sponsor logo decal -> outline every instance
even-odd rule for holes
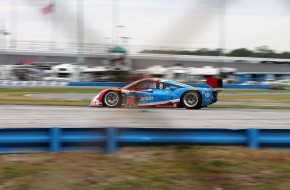
[[[153,96],[143,96],[145,97],[141,97],[140,100],[141,101],[152,101],[153,100]]]
[[[205,95],[205,97],[208,97],[206,98],[210,97],[210,93],[208,92],[206,92]]]

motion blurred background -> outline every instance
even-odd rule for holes
[[[114,0],[110,1],[88,0],[63,1],[51,0],[1,0],[0,5],[0,35],[1,40],[0,73],[0,80],[35,80],[58,81],[131,81],[144,77],[157,77],[186,82],[203,83],[207,77],[212,76],[223,78],[224,83],[269,84],[284,88],[284,83],[288,84],[290,75],[290,53],[288,49],[290,3],[286,0],[270,0],[253,2],[249,0],[195,0],[167,1],[163,0],[151,1]]]
[[[289,147],[290,105],[290,0],[109,0],[0,0],[0,153],[19,150],[62,151],[68,150],[95,151],[99,148],[106,148],[106,140],[109,135],[122,149],[118,152],[110,155],[78,153],[0,155],[0,189],[70,189],[74,190],[87,189],[210,189],[218,190],[227,189],[290,189],[289,150],[250,150],[237,146],[268,147]],[[223,80],[224,88],[219,95],[217,103],[201,110],[171,109],[122,109],[92,108],[88,107],[90,100],[104,88],[114,86],[121,87],[132,81],[147,77],[168,79],[202,87],[208,78],[215,77]],[[154,139],[159,142],[195,142],[190,144],[155,147],[148,146]],[[209,142],[234,142],[225,147],[199,146],[196,140],[203,143],[209,138]],[[130,144],[134,139],[140,143],[138,147]],[[116,127],[115,134],[106,134],[113,129],[108,127]],[[121,139],[126,143],[116,142]],[[216,132],[217,136],[209,136]]]

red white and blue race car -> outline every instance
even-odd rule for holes
[[[92,100],[90,106],[95,107],[107,107],[111,108],[122,107],[140,107],[147,108],[149,107],[154,108],[169,108],[184,107],[188,109],[199,109],[207,106],[216,102],[217,102],[218,91],[210,88],[197,88],[184,84],[176,82],[170,80],[166,80],[154,78],[146,78],[134,82],[122,88],[109,88],[102,91],[95,97]]]

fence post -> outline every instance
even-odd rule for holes
[[[60,152],[61,150],[61,128],[55,127],[51,128],[50,129],[50,147],[49,147],[51,152]]]
[[[255,128],[250,128],[248,129],[247,130],[247,143],[248,147],[254,149],[258,149],[260,147],[259,138],[259,134],[260,130]]]
[[[107,127],[109,128],[105,128],[106,132],[106,152],[108,153],[112,153],[116,151],[117,151],[117,129],[113,127]]]

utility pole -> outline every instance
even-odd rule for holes
[[[120,28],[124,28],[126,26],[122,26],[118,25],[117,27],[116,25],[116,37],[117,41],[116,45],[120,45]]]
[[[5,54],[7,53],[5,53],[7,49],[6,38],[7,35],[9,35],[9,32],[6,31],[5,26],[5,20],[0,20],[3,21],[3,30],[1,26],[0,28],[0,37],[2,38],[3,35],[3,42],[1,39],[0,43],[1,45],[0,49],[2,49],[2,54],[3,52],[2,56],[0,56],[1,57],[3,58],[1,59],[0,60],[0,65],[2,61],[3,64],[5,64]]]
[[[119,27],[118,29],[119,25],[119,0],[112,0],[112,36],[113,42],[112,40],[113,44],[111,45],[118,45],[118,39],[119,33],[118,34]]]
[[[52,14],[51,15],[51,46],[52,44],[51,48],[52,50],[56,50],[57,46],[57,19],[58,6],[57,3],[58,0],[54,0],[53,2],[53,6],[54,10]]]
[[[219,58],[220,56],[219,63],[220,61],[222,67],[223,63],[223,58],[225,54],[226,42],[226,31],[225,14],[225,1],[227,0],[219,0]]]
[[[121,37],[122,41],[122,45],[124,45],[124,46],[127,50],[128,52],[129,50],[128,51],[129,47],[129,42],[130,38],[128,37]]]
[[[81,66],[84,65],[85,61],[85,58],[83,54],[84,52],[84,26],[83,9],[83,0],[77,0],[77,65],[78,69],[77,76],[77,80],[80,81],[81,79]]]
[[[17,0],[10,0],[10,30],[11,34],[10,39],[10,47],[17,47],[17,24],[18,26],[17,17],[18,19],[17,14],[17,9],[18,5],[16,4],[18,4]]]

